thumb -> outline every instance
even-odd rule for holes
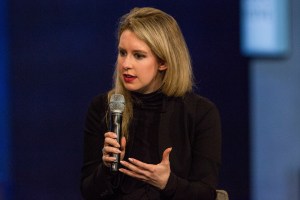
[[[163,151],[162,162],[160,163],[165,164],[169,164],[169,156],[172,150],[172,147],[167,148],[164,152]]]
[[[123,150],[125,149],[126,145],[126,138],[123,136],[121,139],[121,144],[119,145],[121,145],[120,149]]]
[[[120,149],[121,151],[121,160],[123,160],[125,155],[126,140],[127,139],[123,136],[121,139],[120,144],[121,142],[120,146],[121,145]]]

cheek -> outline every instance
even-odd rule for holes
[[[157,75],[157,70],[152,67],[147,69],[146,69],[140,72],[141,77],[143,77],[143,81],[144,80],[148,82],[152,81]]]
[[[122,65],[124,59],[122,57],[118,56],[117,59],[117,65],[119,69]]]
[[[119,71],[123,70],[122,69],[122,66],[120,60],[118,58],[116,65],[116,69]]]
[[[120,58],[118,56],[116,64],[118,68],[119,68],[121,61],[120,63]]]

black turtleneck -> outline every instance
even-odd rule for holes
[[[122,173],[111,174],[109,168],[102,164],[100,149],[104,146],[105,138],[103,135],[107,130],[107,124],[105,116],[107,109],[107,94],[98,95],[92,102],[87,113],[84,135],[84,162],[82,167],[81,188],[82,193],[85,199],[143,200],[182,199],[215,199],[215,189],[217,185],[218,177],[218,171],[220,166],[221,146],[221,128],[219,112],[214,104],[207,99],[193,93],[184,94],[184,98],[178,97],[168,97],[159,91],[154,93],[145,95],[132,93],[132,97],[134,101],[134,116],[131,124],[129,128],[129,140],[127,140],[125,160],[129,157],[134,157],[150,164],[156,164],[160,162],[162,151],[168,147],[173,147],[170,157],[171,172],[166,186],[163,190],[159,190],[149,184],[134,179]]]
[[[133,145],[129,156],[140,160],[144,162],[149,163],[155,164],[159,162],[158,158],[158,130],[159,126],[160,112],[162,104],[163,94],[159,91],[152,93],[148,94],[132,93],[133,100],[134,102],[133,125],[129,136],[129,140],[132,139]]]
[[[132,157],[149,164],[158,164],[160,160],[158,152],[158,131],[159,127],[160,115],[163,99],[163,94],[161,91],[157,91],[149,94],[142,94],[133,92],[131,93],[133,101],[133,118],[129,134],[129,140],[126,151],[125,159]],[[147,197],[153,198],[155,195],[159,200],[159,191],[155,188],[143,182],[139,181],[125,175],[123,182],[122,187],[122,193],[128,193],[128,195],[125,195],[124,199],[151,199]]]

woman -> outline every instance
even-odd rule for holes
[[[82,168],[81,189],[84,199],[203,199],[215,199],[221,151],[221,132],[219,114],[214,104],[207,99],[192,92],[193,78],[189,53],[185,41],[178,25],[173,17],[157,9],[147,8],[135,8],[121,18],[118,31],[118,55],[115,72],[115,83],[113,89],[106,94],[100,95],[94,98],[87,113],[84,143],[84,163]],[[111,95],[116,93],[121,94],[125,97],[125,109],[123,113],[122,136],[120,143],[117,142],[115,133],[109,131],[109,110],[108,103]],[[121,167],[118,173],[111,173],[110,167],[115,158],[112,154],[119,154],[121,159]]]

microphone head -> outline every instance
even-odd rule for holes
[[[110,99],[109,108],[110,106],[110,111],[114,113],[122,113],[124,111],[125,105],[125,99],[123,95],[121,94],[113,94]]]

